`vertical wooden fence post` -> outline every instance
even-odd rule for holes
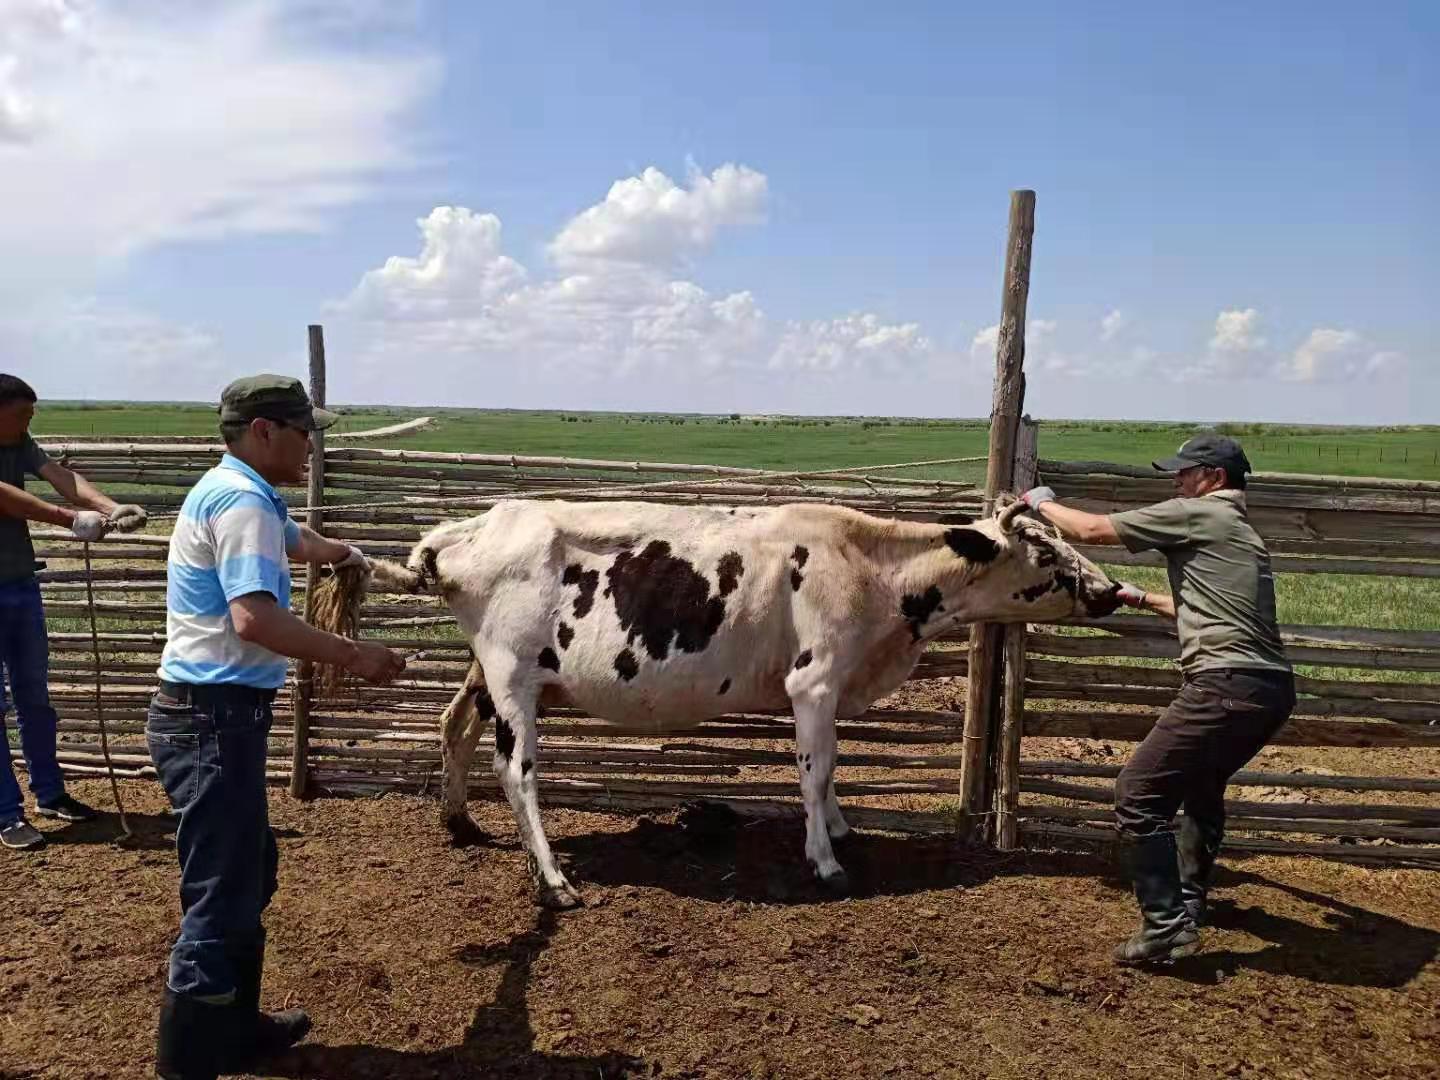
[[[293,710],[293,749],[290,794],[301,799],[307,794],[309,775],[308,759],[310,718],[314,695],[314,664],[309,661],[301,661],[298,667]],[[316,431],[311,434],[307,503],[309,507],[307,525],[318,532],[323,526],[323,504],[325,489],[324,431]],[[308,328],[309,360],[309,395],[313,405],[322,408],[326,405],[326,374],[323,327],[311,324]],[[316,589],[320,578],[320,564],[308,563],[306,569],[306,587],[304,615],[307,622],[313,621]]]
[[[1026,673],[1026,624],[1020,623],[1005,626],[1003,641],[1003,687],[999,736],[995,758],[995,844],[1002,851],[1014,850],[1018,845],[1019,768],[1023,730],[1024,688]],[[1038,472],[1038,453],[1037,424],[1027,416],[1022,418],[1017,436],[1013,482],[1016,490],[1027,490],[1036,483]]]
[[[1035,203],[1034,191],[1012,191],[997,349],[984,506],[984,514],[992,514],[996,496],[1012,485],[1015,443],[1024,390],[1023,362]],[[972,625],[971,633],[960,785],[962,829],[970,840],[985,837],[989,796],[989,752],[992,731],[998,726],[997,701],[1002,628],[984,623]]]

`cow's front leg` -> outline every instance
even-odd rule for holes
[[[545,835],[538,807],[536,758],[538,746],[536,715],[538,687],[523,679],[498,681],[491,678],[491,664],[486,662],[485,671],[495,707],[495,740],[494,769],[515,815],[521,840],[528,854],[531,874],[542,906],[559,910],[581,905],[581,898],[559,869]]]
[[[847,875],[834,856],[827,824],[827,800],[831,798],[836,746],[835,718],[836,696],[823,679],[812,681],[799,678],[805,672],[796,670],[787,681],[795,714],[797,758],[806,823],[805,855],[808,861],[825,888],[842,894],[848,891]]]

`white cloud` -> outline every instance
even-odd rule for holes
[[[1343,381],[1382,376],[1402,370],[1406,360],[1399,352],[1377,349],[1355,331],[1330,328],[1314,328],[1281,369],[1282,376],[1298,382],[1318,382]]]
[[[999,324],[994,324],[983,328],[975,334],[970,345],[970,354],[973,359],[993,358],[998,342]]]
[[[187,6],[155,0],[103,7],[52,0],[0,0],[0,124],[10,141],[0,140],[0,249],[28,274],[11,276],[0,289],[32,296],[45,287],[85,294],[107,261],[164,241],[235,233],[319,229],[334,210],[364,196],[384,174],[416,164],[407,116],[434,81],[436,65],[415,54],[386,52],[372,41],[350,51],[295,24],[296,10],[268,0],[233,0]]]
[[[0,354],[63,358],[64,364],[40,365],[34,384],[42,397],[129,398],[141,387],[150,395],[170,400],[212,400],[231,372],[214,333],[196,325],[173,322],[121,304],[89,297],[59,302],[27,314],[0,320]],[[81,378],[70,372],[85,372]]]
[[[1120,309],[1111,309],[1102,319],[1100,325],[1100,338],[1102,342],[1108,342],[1115,338],[1117,334],[1128,325],[1129,320]]]
[[[655,167],[645,169],[641,175],[614,182],[604,201],[575,216],[556,236],[549,250],[560,265],[578,265],[590,260],[614,260],[666,267],[709,247],[720,227],[762,222],[767,200],[767,177],[747,167],[727,163],[707,176],[692,167],[684,189]]]
[[[1260,314],[1255,308],[1223,310],[1216,318],[1214,333],[1209,346],[1212,352],[1230,355],[1253,352],[1264,348],[1267,343],[1259,334]]]
[[[832,320],[789,324],[771,358],[771,367],[833,372],[848,369],[894,368],[929,355],[934,346],[921,332],[918,323],[884,324],[875,314],[857,314]]]
[[[495,216],[457,207],[438,207],[419,222],[423,247],[418,257],[398,256],[366,274],[350,296],[333,307],[346,322],[374,379],[403,357],[412,376],[423,366],[453,371],[522,364],[524,371],[594,379],[643,371],[677,378],[722,370],[745,370],[753,377],[799,371],[830,373],[891,371],[931,355],[933,346],[915,323],[888,323],[873,313],[859,312],[835,319],[779,323],[769,318],[749,290],[716,296],[697,283],[675,275],[675,264],[707,247],[722,227],[759,220],[767,184],[765,175],[741,165],[723,165],[707,176],[693,169],[683,189],[654,167],[612,186],[606,199],[572,218],[549,246],[559,272],[548,278],[534,275],[503,252],[501,224]]]

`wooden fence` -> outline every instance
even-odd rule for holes
[[[505,497],[635,498],[678,503],[744,504],[819,501],[919,519],[980,510],[981,492],[972,482],[917,479],[886,471],[801,475],[711,466],[349,448],[326,450],[319,525],[377,555],[402,558],[426,529]],[[1102,839],[1116,764],[1047,759],[1036,750],[1055,737],[1126,742],[1141,738],[1179,683],[1173,627],[1155,616],[1115,615],[1086,628],[1035,626],[1016,638],[995,752],[989,758],[996,838],[1006,847],[1019,840]],[[436,718],[459,682],[470,657],[449,616],[433,599],[372,595],[363,612],[364,631],[418,654],[401,685],[385,689],[359,686],[308,703],[308,733],[297,742],[291,718],[301,700],[293,684],[282,694],[270,748],[270,777],[309,793],[438,789],[440,755]],[[547,802],[657,808],[701,796],[732,802],[751,814],[795,812],[791,721],[778,715],[729,715],[672,737],[629,738],[575,710],[555,710],[541,727]],[[1304,667],[1296,716],[1275,741],[1282,746],[1440,749],[1440,680],[1440,632],[1287,625],[1283,631],[1293,659]],[[1433,577],[1439,575],[1440,483],[1261,476],[1249,489],[1250,515],[1270,543],[1278,572]],[[1305,851],[1380,859],[1440,860],[1440,784],[1432,764],[1429,777],[1273,772],[1243,773],[1231,811],[1235,846],[1287,850],[1309,836]],[[841,793],[861,823],[910,830],[955,827],[965,695],[957,686],[939,708],[882,708],[841,724]],[[144,709],[164,639],[166,520],[144,536],[113,537],[92,547],[106,718],[120,775],[152,776],[143,744]],[[81,546],[61,532],[39,530],[35,537],[51,626],[52,689],[62,729],[61,761],[72,772],[100,772],[92,653]],[[133,497],[158,515],[173,514],[186,491],[218,457],[219,446],[61,445],[48,449],[104,486],[145,485]],[[1070,503],[1106,511],[1158,501],[1170,488],[1146,469],[1041,460],[1038,475]],[[965,676],[971,663],[963,634],[936,642],[915,673],[916,680]],[[1157,558],[1097,548],[1086,553],[1110,564],[1158,563]],[[1261,801],[1246,794],[1256,787],[1296,792],[1295,800]],[[494,788],[483,767],[472,779],[477,792]],[[313,495],[285,492],[296,508]],[[1420,678],[1393,682],[1394,673],[1420,673]]]

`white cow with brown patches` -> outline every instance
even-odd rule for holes
[[[907,679],[929,640],[963,622],[1040,621],[1107,614],[1117,607],[1116,586],[1043,523],[1020,517],[1017,503],[995,519],[963,524],[925,524],[883,519],[841,507],[801,505],[757,509],[681,508],[654,503],[502,502],[480,517],[435,528],[414,548],[407,567],[376,561],[377,574],[408,591],[441,593],[471,641],[476,663],[443,717],[446,824],[459,839],[477,831],[466,810],[466,771],[486,720],[496,720],[494,767],[517,819],[543,904],[569,908],[580,898],[558,868],[543,831],[537,800],[537,710],[542,700],[564,701],[633,732],[673,732],[728,712],[792,708],[806,819],[805,856],[826,886],[843,891],[847,881],[830,843],[849,832],[833,792],[837,717],[856,717]]]

